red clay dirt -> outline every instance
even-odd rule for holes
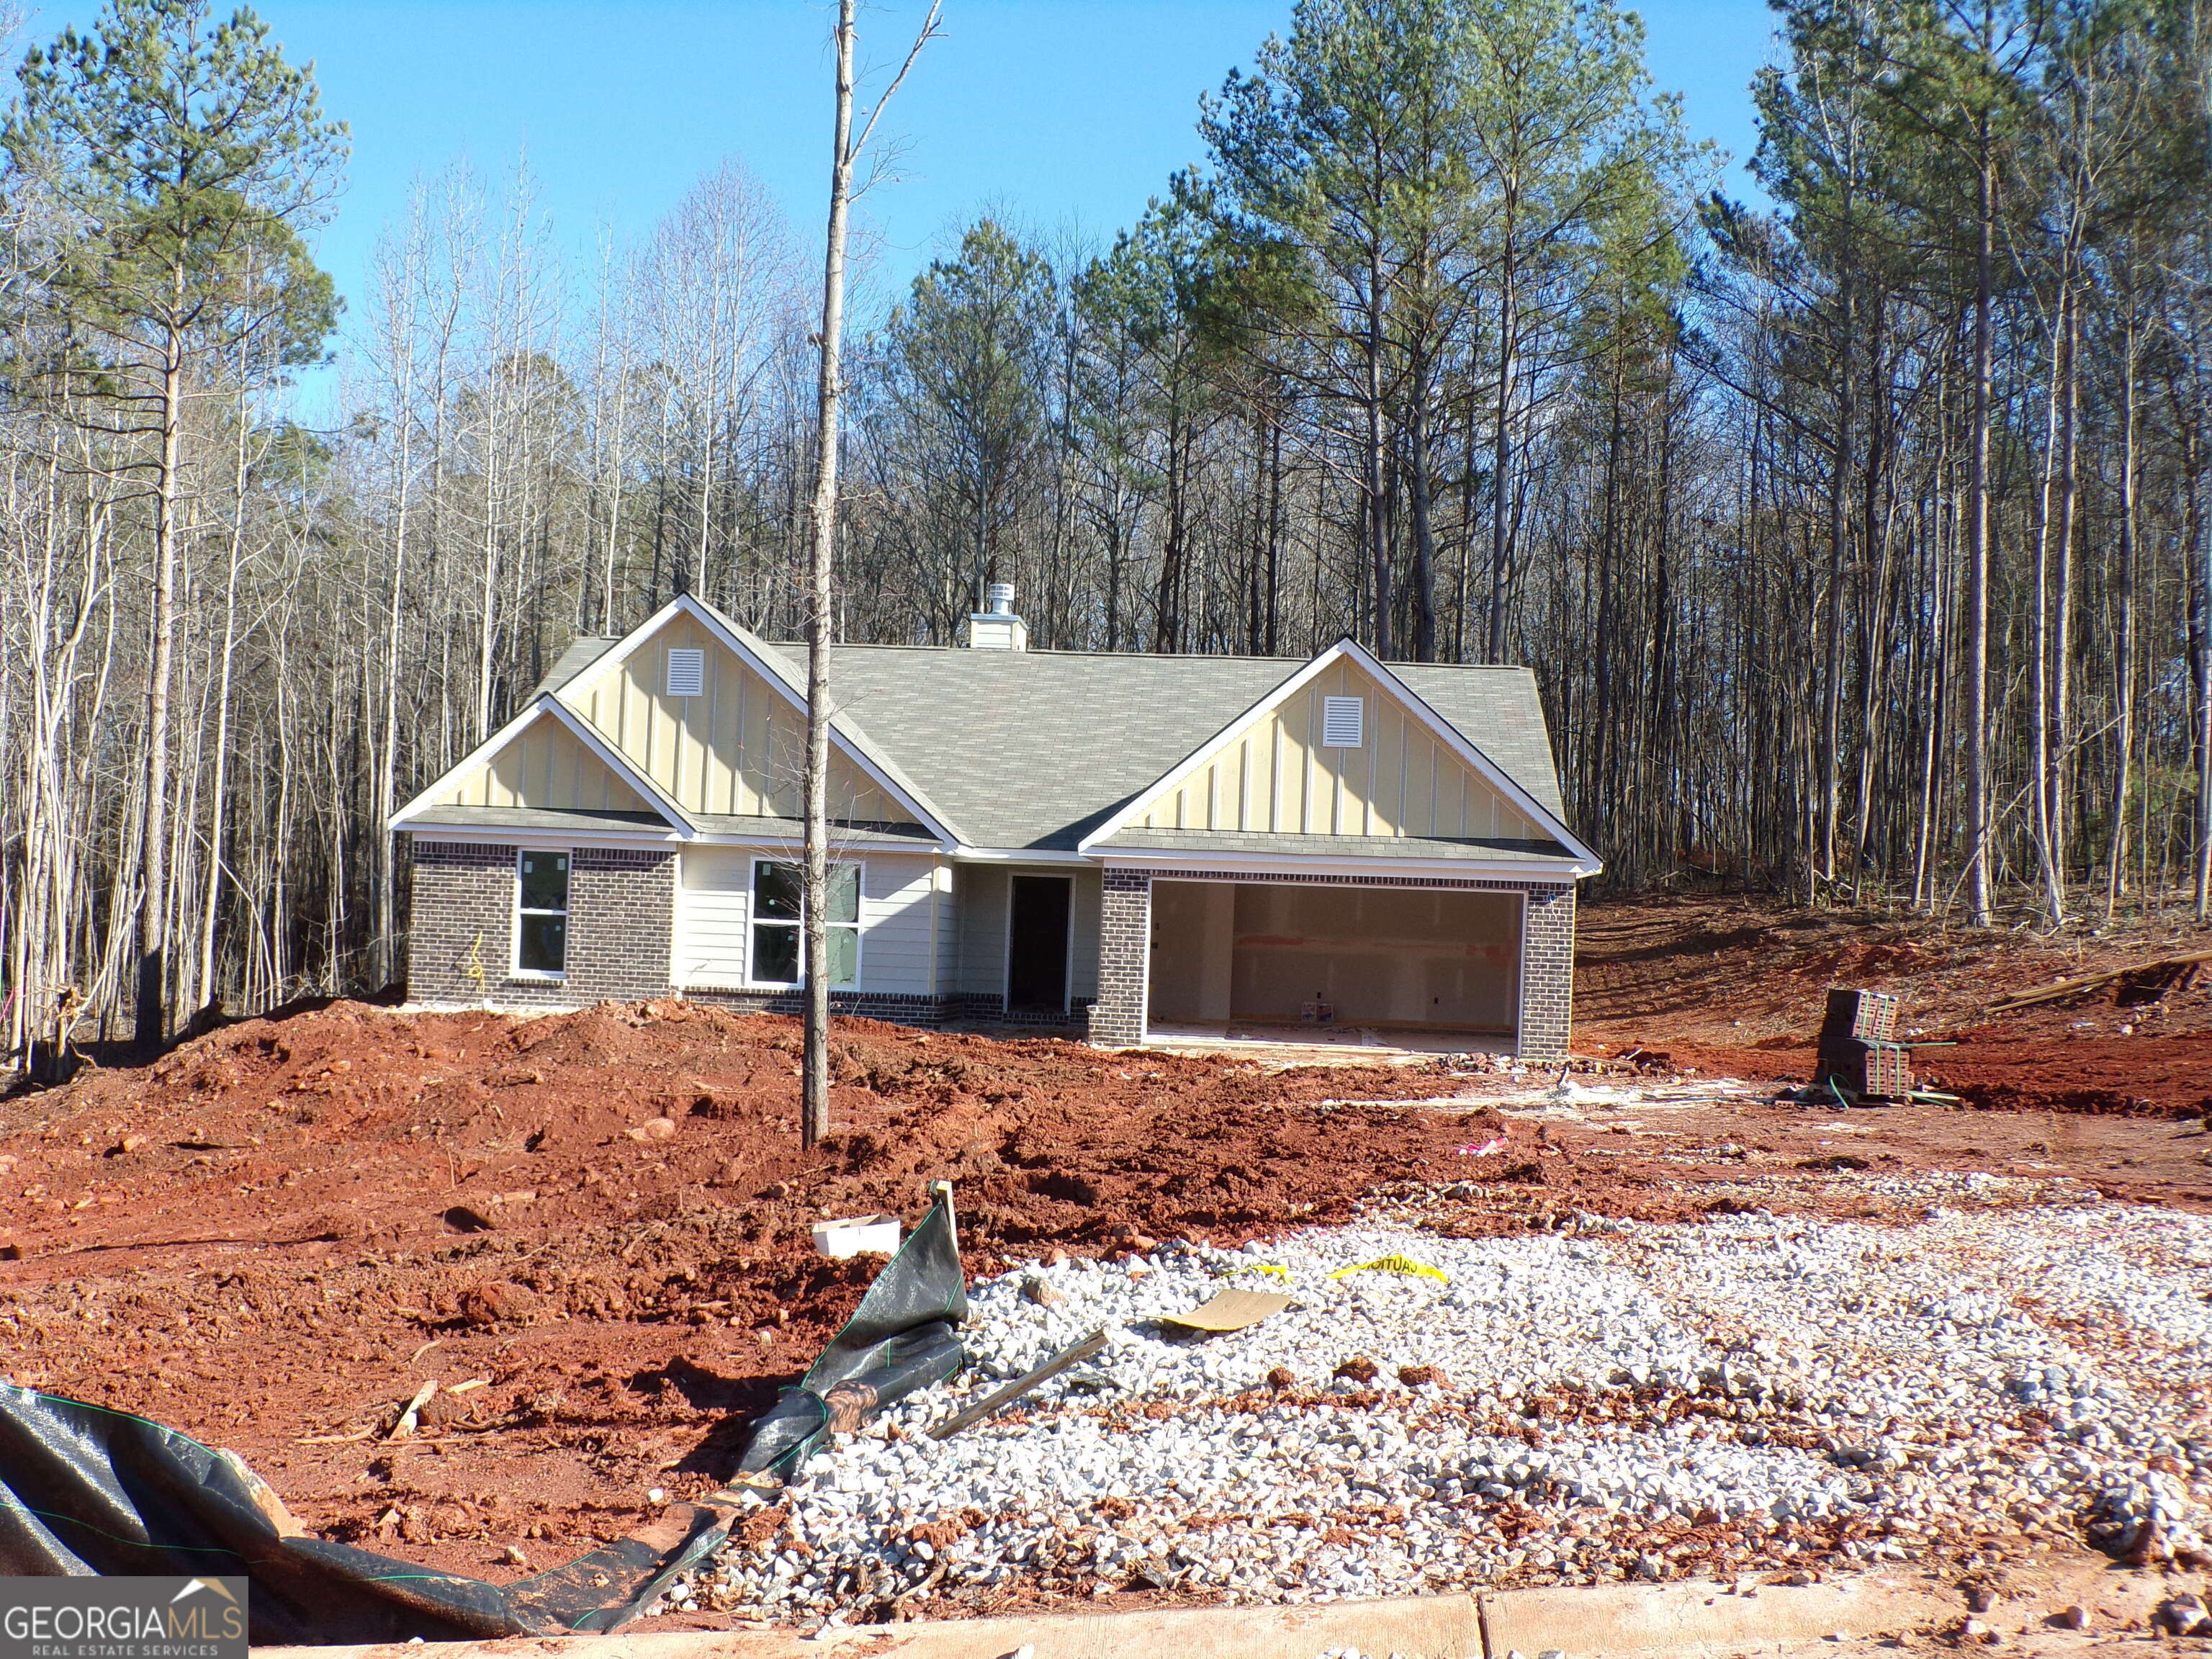
[[[313,1529],[478,1576],[516,1577],[510,1546],[543,1566],[643,1518],[649,1489],[702,1492],[726,1470],[747,1419],[796,1376],[849,1313],[881,1259],[830,1263],[811,1254],[812,1220],[888,1209],[916,1218],[930,1178],[957,1182],[970,1267],[1056,1246],[1100,1252],[1133,1234],[1239,1240],[1283,1224],[1343,1219],[1374,1189],[1436,1177],[1486,1115],[1413,1114],[1380,1101],[1448,1091],[1455,1079],[1384,1066],[1269,1073],[1252,1066],[840,1022],[830,1140],[810,1160],[797,1146],[797,1024],[674,1001],[533,1018],[395,1012],[350,1004],[238,1025],[186,1044],[151,1067],[103,1071],[9,1103],[0,1121],[0,1181],[11,1200],[0,1244],[0,1370],[15,1381],[150,1416],[244,1454]],[[427,1439],[383,1440],[399,1403],[431,1378],[484,1386],[433,1399]]]
[[[2201,981],[2143,1006],[2088,999],[1980,1030],[1919,1062],[1988,1110],[1916,1107],[1841,1114],[1784,1104],[1679,1107],[1632,1126],[1498,1117],[1480,1097],[1506,1085],[1433,1064],[1297,1069],[840,1022],[831,1141],[810,1160],[797,1147],[797,1025],[670,1000],[541,1018],[412,1013],[344,1004],[230,1026],[147,1066],[102,1070],[0,1105],[0,1376],[153,1417],[246,1455],[313,1530],[495,1580],[552,1565],[644,1519],[653,1489],[693,1496],[725,1474],[750,1416],[797,1376],[849,1311],[880,1260],[828,1263],[811,1255],[806,1229],[822,1214],[921,1213],[927,1180],[956,1181],[970,1270],[989,1271],[1054,1249],[1109,1252],[1141,1236],[1231,1241],[1349,1217],[1370,1199],[1407,1206],[1454,1233],[1576,1225],[1581,1213],[1676,1218],[1747,1204],[1910,1220],[1918,1207],[1881,1197],[1863,1173],[1957,1169],[2093,1184],[2112,1197],[2206,1208],[2212,1142],[2182,1115],[2212,1107],[2212,1004]],[[1708,897],[1586,909],[1578,1050],[1662,1049],[1674,1068],[1763,1080],[1808,1076],[1822,992],[1834,981],[1901,989],[1929,1037],[2007,990],[2212,939],[2152,928],[2078,948]],[[433,1377],[442,1384],[416,1438],[384,1438],[400,1404]],[[1496,1137],[1506,1146],[1479,1160],[1458,1150]]]

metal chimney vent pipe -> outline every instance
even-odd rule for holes
[[[995,582],[988,585],[986,590],[986,610],[988,614],[1006,616],[1013,614],[1015,591],[1012,583]]]

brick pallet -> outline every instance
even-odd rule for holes
[[[1902,1099],[1913,1091],[1910,1048],[1896,1041],[1899,1000],[1895,995],[1862,990],[1831,989],[1820,1038],[1814,1087],[1832,1088],[1850,1097],[1862,1099]]]

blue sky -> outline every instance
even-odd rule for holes
[[[642,232],[702,173],[736,154],[784,205],[809,247],[817,235],[828,149],[830,4],[808,0],[258,0],[258,7],[293,60],[314,59],[327,111],[352,126],[347,189],[319,240],[322,259],[348,297],[357,296],[378,230],[400,210],[412,181],[459,157],[495,178],[526,153],[556,232],[580,248],[605,224],[621,234]],[[902,284],[978,209],[999,208],[1044,232],[1071,229],[1102,240],[1134,217],[1173,169],[1197,160],[1196,101],[1290,17],[1291,0],[946,0],[946,33],[928,48],[884,125],[903,148],[900,178],[878,187],[862,207],[881,238],[882,276]],[[1729,183],[1738,190],[1753,134],[1746,84],[1771,49],[1772,18],[1762,0],[1664,1],[1643,6],[1655,82],[1683,94],[1691,129],[1734,153]],[[894,62],[922,8],[915,0],[878,0],[862,10],[863,59]],[[94,5],[64,3],[34,13],[18,44],[90,19]]]

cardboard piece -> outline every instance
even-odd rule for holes
[[[1228,1333],[1246,1328],[1289,1308],[1295,1299],[1291,1296],[1231,1289],[1219,1292],[1204,1304],[1184,1314],[1164,1316],[1162,1322],[1188,1329],[1213,1333]]]

